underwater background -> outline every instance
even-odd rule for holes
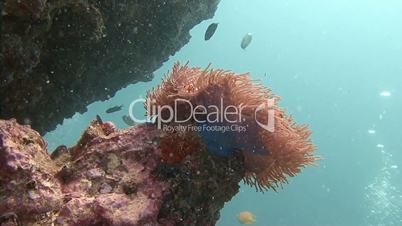
[[[309,166],[277,192],[256,193],[254,188],[242,184],[240,192],[222,209],[219,226],[241,225],[235,216],[241,211],[250,211],[256,215],[256,226],[283,225],[382,225],[387,226],[402,225],[402,176],[400,172],[402,165],[401,119],[402,113],[402,16],[402,2],[397,0],[292,0],[288,1],[260,0],[222,0],[213,18],[203,22],[192,29],[190,42],[154,72],[155,78],[150,82],[134,84],[122,89],[107,101],[90,104],[85,114],[77,114],[66,120],[53,131],[45,134],[51,151],[60,144],[73,145],[83,131],[98,113],[103,119],[115,122],[120,128],[127,127],[120,117],[127,114],[130,103],[139,97],[145,97],[148,90],[157,85],[176,61],[187,62],[192,66],[206,67],[210,62],[214,68],[222,68],[239,72],[250,72],[253,79],[258,80],[282,97],[280,105],[293,115],[297,123],[307,123],[313,132],[312,139],[317,148],[317,154],[323,158],[314,166]],[[220,23],[214,35],[209,41],[204,41],[204,32],[211,22]],[[246,51],[240,48],[241,39],[247,33],[252,33],[253,39]],[[124,104],[123,110],[112,114],[104,113],[108,107]],[[134,110],[136,115],[143,115],[145,111],[142,107]]]

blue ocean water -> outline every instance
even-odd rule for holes
[[[317,154],[323,157],[316,166],[307,167],[279,192],[256,193],[255,189],[241,184],[241,192],[225,205],[218,226],[230,226],[241,225],[235,216],[241,211],[252,211],[256,216],[256,226],[325,226],[402,225],[402,144],[401,140],[402,112],[402,2],[397,0],[280,0],[222,0],[214,17],[194,27],[191,32],[192,37],[189,43],[167,61],[155,74],[154,80],[146,83],[137,83],[121,90],[107,101],[94,103],[88,106],[88,111],[65,120],[56,130],[45,134],[51,150],[60,144],[73,145],[90,121],[98,114],[105,120],[112,120],[120,127],[126,127],[120,117],[127,113],[130,102],[139,97],[145,97],[146,91],[155,86],[176,61],[190,61],[190,65],[206,67],[211,62],[213,67],[229,69],[238,72],[251,72],[253,79],[258,79],[282,97],[280,105],[292,114],[297,122],[309,124],[313,132],[312,138],[317,147]],[[216,33],[208,42],[204,41],[204,31],[211,22],[219,23]],[[252,33],[253,41],[246,50],[240,48],[241,39],[247,33]],[[123,111],[112,114],[104,114],[106,108],[121,104],[125,105]],[[139,106],[135,115],[142,115],[145,111]]]

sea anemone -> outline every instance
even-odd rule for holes
[[[224,156],[241,153],[243,157],[246,171],[244,177],[245,182],[262,191],[270,188],[274,190],[287,182],[287,178],[300,172],[301,168],[314,162],[318,158],[313,155],[315,148],[310,139],[311,132],[306,125],[297,125],[290,116],[285,113],[277,104],[280,98],[272,93],[269,89],[258,83],[253,82],[248,73],[240,74],[220,69],[216,69],[193,67],[176,63],[173,68],[171,73],[164,78],[161,84],[148,93],[145,105],[148,115],[155,117],[159,126],[169,124],[177,124],[196,127],[200,138],[211,153]],[[178,155],[183,157],[183,153],[189,153],[178,148]],[[229,109],[230,114],[220,117]],[[206,108],[196,108],[196,106],[203,106]],[[218,106],[211,109],[210,106]],[[173,113],[176,117],[170,117]],[[214,114],[214,110],[219,112]],[[231,128],[225,130],[221,128]],[[241,128],[237,130],[233,128]]]

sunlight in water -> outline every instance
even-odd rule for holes
[[[391,92],[387,91],[382,91],[380,94],[380,96],[387,97],[391,96]]]

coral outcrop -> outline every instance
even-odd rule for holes
[[[143,124],[121,130],[117,129],[111,122],[104,122],[100,118],[94,120],[75,146],[68,148],[60,145],[53,153],[49,154],[46,148],[46,143],[39,134],[26,125],[20,125],[14,120],[0,120],[0,225],[110,225],[160,225],[169,226],[214,225],[219,217],[219,211],[225,202],[238,192],[239,182],[244,174],[243,161],[242,156],[221,157],[212,155],[201,146],[179,162],[165,161],[160,144],[169,134],[164,133],[151,124]]]
[[[1,4],[1,39],[0,110],[0,119],[16,118],[20,124],[29,124],[41,133],[54,129],[56,125],[77,112],[85,112],[87,105],[95,101],[109,99],[119,89],[133,83],[152,79],[152,72],[157,69],[173,54],[189,41],[189,30],[201,21],[213,16],[219,0],[176,0],[172,1],[150,0],[114,0],[110,1],[60,0],[3,0]]]
[[[231,156],[241,151],[246,169],[245,181],[251,185],[262,191],[270,189],[275,190],[283,184],[288,182],[288,178],[296,175],[304,166],[313,164],[319,158],[314,155],[315,147],[310,138],[311,132],[307,125],[299,125],[278,105],[279,97],[261,84],[252,81],[248,73],[240,74],[230,71],[219,69],[192,67],[176,63],[170,73],[166,75],[161,84],[148,93],[145,105],[148,115],[156,119],[158,125],[171,126],[178,125],[194,128],[209,151],[216,155]],[[194,137],[192,133],[185,133],[186,136]]]
[[[298,125],[276,102],[280,99],[264,86],[251,80],[249,75],[218,69],[191,67],[177,63],[159,86],[149,92],[145,104],[149,117],[154,119],[152,123],[141,124],[125,129],[119,129],[111,122],[103,122],[99,116],[92,122],[74,147],[61,145],[49,155],[46,143],[38,132],[34,131],[30,125],[21,125],[14,119],[0,121],[0,225],[48,225],[71,226],[87,225],[180,226],[213,226],[219,218],[219,211],[239,190],[239,182],[243,180],[261,191],[271,189],[275,190],[306,166],[318,159],[314,154],[315,148],[310,138],[310,131],[306,125]]]

